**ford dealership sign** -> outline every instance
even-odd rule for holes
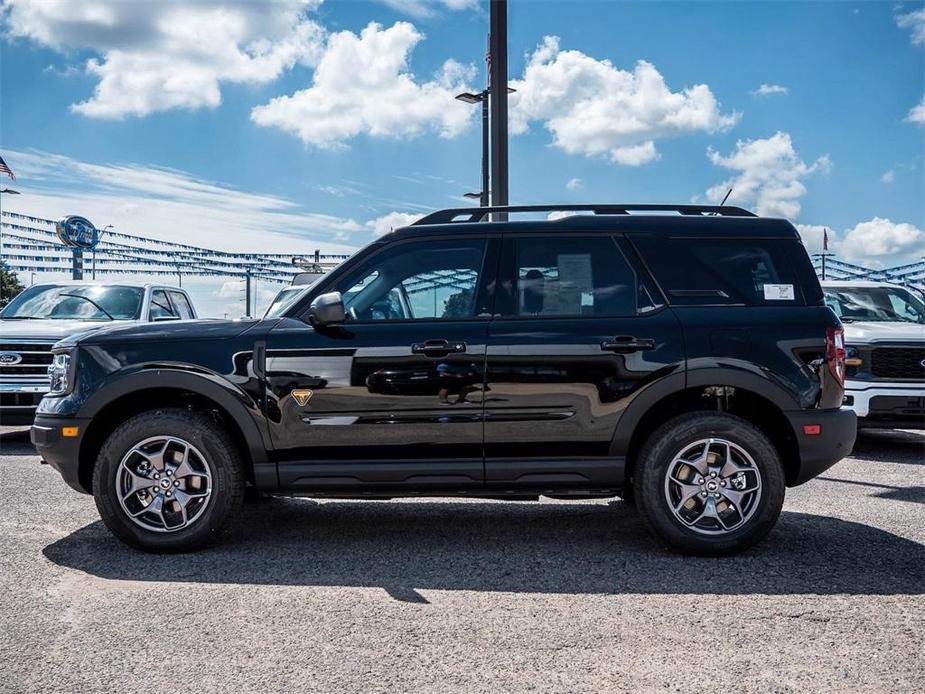
[[[79,249],[94,249],[100,240],[100,233],[89,220],[80,216],[73,215],[62,218],[56,222],[56,232],[60,240],[68,246]]]

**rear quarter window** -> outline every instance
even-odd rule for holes
[[[801,286],[791,260],[792,245],[803,251],[798,241],[783,239],[739,239],[681,238],[642,236],[633,238],[634,244],[673,306],[731,304],[784,306],[789,305],[804,305],[805,301]]]

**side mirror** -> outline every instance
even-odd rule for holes
[[[312,301],[309,309],[308,316],[309,321],[313,326],[320,327],[345,321],[346,317],[342,296],[340,292],[330,292],[318,296]]]

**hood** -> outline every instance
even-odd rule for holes
[[[109,324],[104,328],[72,336],[62,342],[60,346],[65,347],[77,344],[96,344],[119,343],[138,341],[154,342],[161,341],[188,341],[230,339],[236,337],[263,322],[255,319],[235,321],[229,320],[203,320],[196,320],[125,324],[127,323]]]
[[[40,339],[53,343],[70,336],[111,327],[114,323],[110,321],[93,321],[40,319],[34,320],[0,319],[0,341],[11,342],[22,339]],[[119,325],[135,324],[135,321],[119,321]]]
[[[867,322],[860,321],[843,323],[847,345],[854,343],[866,344],[878,342],[912,342],[920,344],[925,343],[925,324],[917,324],[909,322]]]

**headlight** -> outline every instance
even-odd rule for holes
[[[71,369],[72,361],[72,357],[70,353],[55,353],[53,359],[52,363],[48,368],[48,372],[50,379],[50,389],[47,395],[52,396],[61,396],[70,393],[73,388],[74,375]]]

